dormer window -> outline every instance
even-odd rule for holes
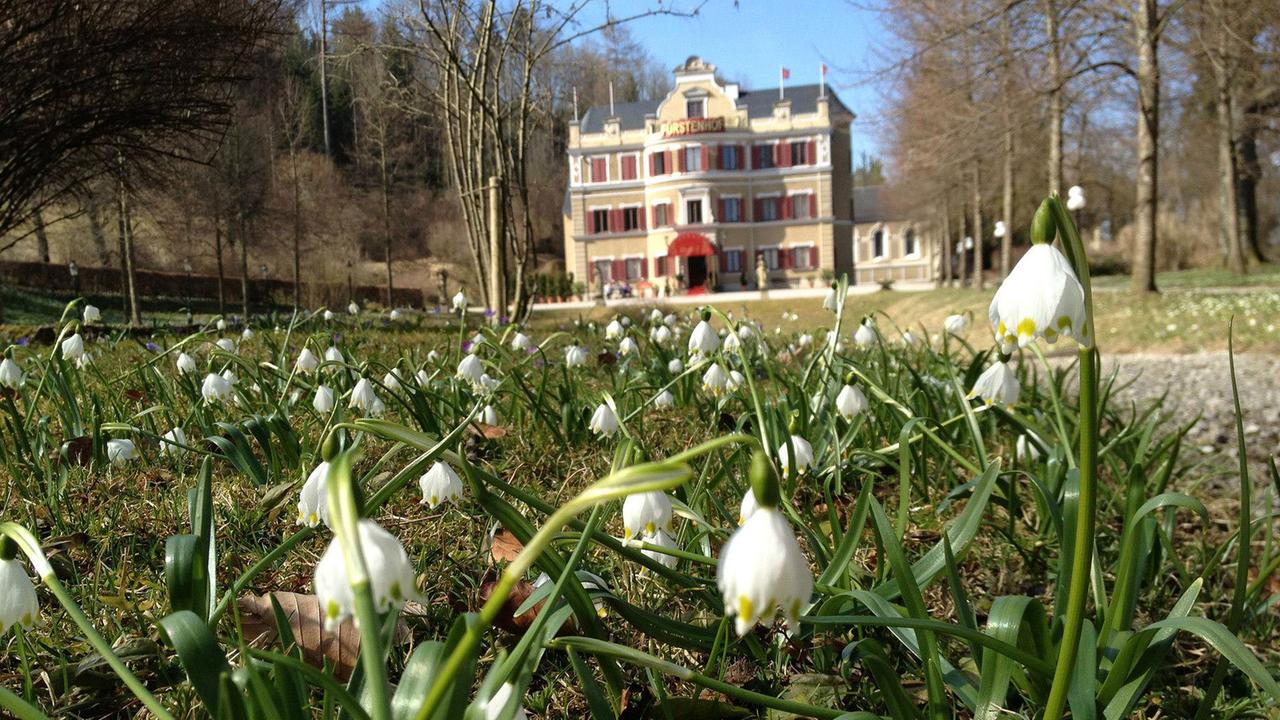
[[[700,98],[686,100],[686,117],[692,119],[699,119],[705,117],[705,99]]]

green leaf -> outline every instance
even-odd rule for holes
[[[392,700],[392,720],[412,720],[424,700],[439,667],[443,663],[445,647],[443,643],[436,641],[430,641],[417,646],[410,656]]]
[[[1261,662],[1251,653],[1241,640],[1223,625],[1203,617],[1168,618],[1153,623],[1145,628],[1157,630],[1167,628],[1191,633],[1199,637],[1217,651],[1229,662],[1244,673],[1276,702],[1280,702],[1280,685]]]
[[[212,715],[217,716],[220,708],[220,699],[224,691],[222,684],[224,680],[229,681],[231,669],[225,655],[207,626],[195,613],[182,609],[158,621],[168,642],[177,652],[179,660],[193,687]]]

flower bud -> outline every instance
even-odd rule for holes
[[[1033,244],[1039,244],[1052,243],[1056,235],[1056,226],[1051,205],[1051,199],[1047,198],[1041,203],[1034,216],[1031,228],[1031,240]]]
[[[749,474],[752,492],[756,500],[757,507],[776,507],[779,501],[779,488],[774,468],[762,451],[756,450],[753,454]]]

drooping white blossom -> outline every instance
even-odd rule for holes
[[[629,494],[623,502],[622,512],[624,529],[624,541],[641,535],[652,535],[660,530],[670,531],[673,515],[673,509],[670,497],[660,490]]]
[[[414,569],[400,541],[372,520],[360,519],[357,525],[358,540],[367,571],[375,607],[380,612],[397,610],[417,593]],[[315,591],[324,613],[326,630],[334,630],[340,622],[354,613],[354,593],[342,544],[336,537],[321,557],[314,574]]]
[[[758,507],[732,535],[722,550],[717,569],[717,582],[727,614],[735,618],[735,628],[740,637],[758,623],[771,621],[780,609],[792,631],[796,629],[802,606],[809,602],[813,586],[812,573],[795,537],[792,527],[775,507]]]
[[[589,424],[590,430],[595,433],[604,437],[610,437],[617,432],[619,424],[616,415],[611,407],[606,403],[601,403],[596,409],[593,414]]]
[[[1008,408],[1017,402],[1020,391],[1020,384],[1014,371],[1002,360],[997,360],[980,375],[967,397],[971,398],[980,397],[987,405],[998,404]]]
[[[1004,353],[1011,353],[1014,345],[1024,347],[1040,337],[1053,344],[1062,335],[1075,337],[1082,345],[1088,345],[1086,311],[1082,287],[1067,259],[1056,247],[1045,243],[1033,245],[1018,262],[997,291],[989,307],[989,317],[996,339]]]
[[[460,478],[449,464],[442,462],[435,462],[429,470],[420,478],[419,483],[423,497],[421,503],[427,505],[434,510],[441,503],[452,500],[463,493],[463,484]]]

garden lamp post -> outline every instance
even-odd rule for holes
[[[183,268],[185,275],[185,280],[183,294],[183,303],[186,308],[186,312],[187,326],[190,327],[193,323],[193,315],[191,307],[191,279],[193,268],[189,259],[184,258],[183,263]]]
[[[438,305],[442,305],[447,295],[448,270],[443,268],[438,271]]]
[[[72,259],[68,264],[68,271],[72,281],[73,291],[76,296],[80,295],[79,269],[77,263]]]
[[[354,300],[354,290],[352,270],[352,261],[348,259],[346,263],[348,272],[348,294],[349,300]]]

